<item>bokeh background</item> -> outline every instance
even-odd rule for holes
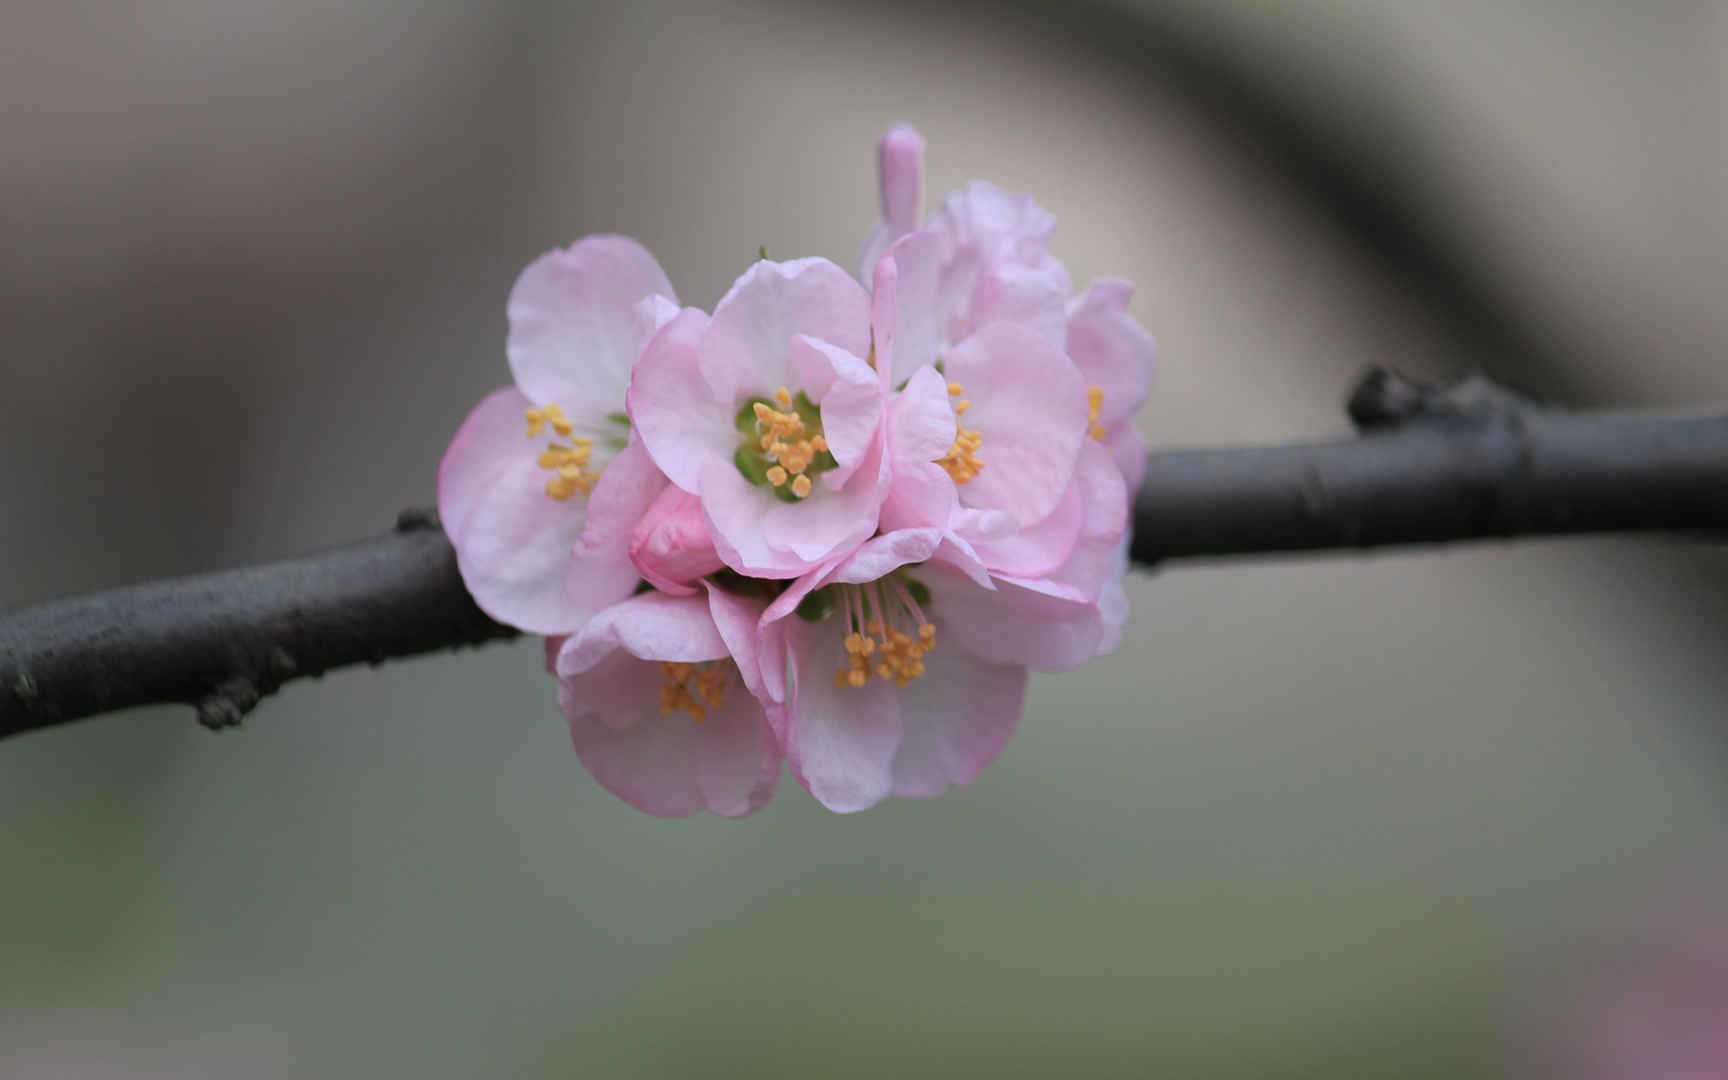
[[[795,788],[748,822],[650,820],[599,791],[574,760],[532,642],[332,674],[269,699],[238,732],[204,733],[184,708],[136,710],[0,745],[0,1076],[1142,1076],[1542,1076],[1586,986],[1613,982],[1610,942],[1678,896],[1694,922],[1728,921],[1728,806],[1728,553],[1699,543],[1576,541],[1175,568],[1132,578],[1133,619],[1121,651],[1071,675],[1036,677],[1023,732],[973,788],[843,819]],[[0,12],[0,605],[302,553],[382,531],[402,506],[430,504],[437,457],[471,403],[505,380],[503,301],[516,271],[538,253],[593,231],[627,232],[656,251],[687,303],[710,306],[759,250],[852,262],[874,214],[873,139],[895,120],[926,133],[932,197],[977,176],[1033,193],[1060,218],[1056,249],[1077,277],[1128,276],[1163,356],[1142,429],[1156,446],[1336,436],[1350,378],[1372,362],[1438,376],[1476,369],[1571,403],[1688,407],[1728,401],[1728,14],[1702,2],[1257,0],[1072,4],[759,0],[603,4],[21,0]]]

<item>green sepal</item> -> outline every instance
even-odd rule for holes
[[[807,622],[816,622],[827,618],[835,608],[836,604],[833,589],[823,588],[810,593],[801,600],[796,609],[796,614]]]

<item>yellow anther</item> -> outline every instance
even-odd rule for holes
[[[528,437],[539,436],[549,424],[556,435],[570,439],[571,445],[549,444],[536,458],[537,465],[554,473],[546,482],[545,494],[554,501],[566,501],[578,493],[589,494],[599,477],[601,470],[585,468],[592,454],[592,441],[587,438],[571,438],[575,429],[558,403],[553,402],[540,407],[525,409],[524,416],[528,426]]]
[[[705,721],[708,707],[719,707],[724,704],[727,679],[727,669],[718,666],[699,670],[697,664],[686,662],[660,662],[660,669],[667,681],[660,688],[660,715],[666,716],[679,711],[685,712],[697,723]],[[690,681],[694,673],[694,694],[686,684]]]
[[[958,397],[964,393],[964,389],[962,384],[958,382],[949,382],[947,385],[947,391],[949,395]]]
[[[1099,441],[1104,441],[1107,435],[1107,429],[1096,421],[1100,415],[1105,395],[1104,389],[1100,386],[1091,386],[1086,389],[1089,407],[1088,426],[1088,435]]]
[[[841,586],[846,631],[842,639],[846,665],[837,671],[835,687],[863,687],[873,678],[903,688],[926,673],[924,657],[934,650],[937,634],[904,581],[892,577],[882,584],[863,587]],[[864,615],[871,607],[881,614]]]
[[[568,437],[574,432],[574,426],[567,418],[560,404],[553,402],[547,404],[540,410],[545,421],[551,425],[556,434],[563,437]]]
[[[805,419],[792,409],[793,395],[786,387],[779,387],[774,396],[782,407],[778,409],[766,402],[753,402],[752,409],[758,425],[757,442],[764,455],[773,465],[763,474],[776,487],[786,486],[790,479],[790,489],[798,499],[807,496],[814,487],[807,480],[801,484],[799,478],[815,464],[817,456],[829,449],[826,439],[819,433],[810,436]]]
[[[720,707],[724,704],[726,688],[726,670],[722,667],[712,667],[699,673],[695,680],[695,696],[708,706]]]
[[[979,431],[957,426],[957,435],[949,453],[935,463],[947,471],[956,484],[967,484],[985,467],[976,455],[982,444],[982,437]],[[955,405],[956,415],[964,412],[969,402],[962,400]]]

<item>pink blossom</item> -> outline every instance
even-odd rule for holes
[[[750,268],[719,303],[711,318],[692,308],[679,313],[647,345],[631,382],[628,414],[654,462],[678,488],[697,496],[718,553],[726,565],[743,574],[776,579],[797,576],[856,546],[875,532],[890,472],[879,433],[884,395],[870,363],[870,302],[864,290],[837,266],[819,258],[785,263],[761,261]]]
[[[990,575],[966,543],[942,528],[896,530],[876,537],[845,558],[796,581],[770,605],[763,616],[761,642],[769,676],[764,682],[769,699],[786,705],[776,720],[794,775],[824,806],[841,813],[864,809],[891,795],[927,798],[969,783],[996,757],[1019,723],[1028,668],[1058,670],[1077,666],[1094,655],[1107,630],[1098,603],[1082,589],[1053,579],[1023,579]],[[783,664],[790,676],[777,681],[772,670]]]
[[[760,687],[752,637],[762,606],[709,586],[707,595],[674,596],[650,591],[604,609],[558,649],[554,665],[558,679],[558,698],[580,760],[601,785],[637,809],[660,816],[680,817],[706,810],[727,817],[745,817],[767,803],[777,786],[781,761],[767,713],[751,689]]]
[[[1030,199],[977,181],[948,197],[920,229],[923,139],[898,127],[881,140],[882,219],[866,248],[865,286],[825,259],[755,263],[709,313],[678,308],[664,274],[634,241],[594,236],[529,266],[511,294],[508,352],[517,385],[488,396],[461,427],[440,468],[440,504],[468,589],[495,618],[547,635],[546,656],[579,758],[605,788],[649,814],[746,816],[772,797],[782,760],[825,807],[850,813],[894,795],[925,798],[973,781],[1000,752],[1020,721],[1028,670],[1069,669],[1116,645],[1125,615],[1126,511],[1144,452],[1130,416],[1146,394],[1153,345],[1127,313],[1128,285],[1106,280],[1074,298],[1066,269],[1047,250],[1055,220]]]
[[[913,233],[896,242],[878,264],[874,302],[877,326],[889,328],[877,350],[883,381],[910,388],[913,376],[940,363],[957,425],[955,443],[936,462],[954,481],[961,506],[1002,512],[1019,527],[1041,520],[1056,507],[1069,483],[1087,427],[1088,391],[1080,373],[1061,348],[1025,324],[993,322],[955,344],[944,345],[937,329],[936,294],[930,287],[940,251],[929,233]]]
[[[509,298],[507,351],[516,386],[491,393],[471,412],[447,450],[439,470],[439,511],[466,586],[482,609],[502,622],[536,633],[569,633],[604,606],[630,595],[635,579],[574,571],[571,552],[587,521],[590,496],[602,500],[612,459],[629,445],[622,409],[632,366],[643,344],[675,310],[673,289],[653,257],[635,241],[615,236],[594,236],[539,258],[520,275]]]
[[[1067,269],[1047,250],[1056,220],[1028,196],[1009,192],[981,180],[947,196],[923,227],[932,239],[866,249],[866,278],[881,292],[884,278],[912,301],[898,300],[897,327],[910,344],[895,354],[892,385],[901,385],[919,363],[933,362],[977,330],[995,323],[1012,323],[1064,350],[1083,377],[1088,403],[1087,431],[1111,448],[1132,493],[1144,469],[1144,446],[1131,420],[1148,393],[1155,352],[1153,341],[1126,310],[1133,286],[1116,279],[1102,279],[1074,298]],[[923,140],[909,128],[897,127],[884,137],[880,150],[884,218],[872,236],[898,239],[914,232],[917,198],[905,195],[906,186],[921,184]]]

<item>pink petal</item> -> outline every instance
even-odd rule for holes
[[[708,810],[723,817],[741,818],[757,811],[773,797],[782,769],[782,761],[761,704],[741,687],[730,685],[722,705],[708,707],[705,721],[692,725],[691,734],[696,744],[696,782]]]
[[[948,527],[955,519],[959,508],[957,487],[947,473],[933,462],[900,462],[896,465],[890,490],[879,517],[879,528],[885,532],[922,527]],[[1011,525],[1012,519],[993,511],[979,513],[995,514]]]
[[[782,554],[783,564],[795,565],[799,574],[862,542],[876,532],[880,508],[887,494],[891,475],[882,437],[871,440],[868,451],[855,473],[840,490],[830,490],[824,483],[813,496],[791,503],[774,500],[760,526],[767,545]]]
[[[662,680],[657,665],[614,650],[581,675],[559,679],[557,694],[579,760],[600,785],[635,808],[660,817],[684,817],[705,809],[708,802],[698,779],[698,747],[692,731],[697,725],[685,714],[659,717],[659,687]],[[607,722],[614,717],[625,722]]]
[[[957,426],[946,379],[934,367],[925,366],[917,369],[905,383],[905,388],[891,399],[888,408],[888,422],[891,452],[896,465],[902,462],[928,463],[944,457],[953,445]]]
[[[1066,268],[1053,258],[1047,256],[1033,264],[1011,263],[993,268],[981,274],[972,299],[971,326],[982,327],[997,322],[1010,322],[1030,330],[1059,348],[1064,347],[1069,331],[1067,307],[1072,287]]]
[[[979,557],[991,571],[1014,576],[1037,577],[1052,573],[1063,565],[1073,553],[1081,532],[1085,501],[1079,483],[1071,482],[1054,510],[1040,521],[1027,526],[1002,529],[994,526],[1007,516],[998,511],[969,511],[957,516],[956,531],[970,542]],[[966,527],[973,522],[980,523],[978,528]]]
[[[1077,513],[1080,529],[1072,550],[1061,567],[1049,573],[1051,580],[1074,587],[1085,595],[1096,596],[1103,583],[1116,572],[1119,552],[1125,539],[1128,522],[1127,490],[1119,469],[1107,449],[1095,440],[1088,439],[1081,450],[1072,489],[1080,498]]]
[[[987,590],[933,563],[919,578],[931,589],[930,617],[940,625],[941,641],[956,645],[984,662],[1003,665],[1024,665],[1039,670],[1061,670],[1076,667],[1095,655],[1104,632],[1097,603],[1075,588],[1041,579],[995,578],[996,589]]]
[[[573,544],[585,525],[585,501],[580,497],[557,502],[544,489],[549,474],[535,463],[542,444],[528,439],[520,408],[527,400],[514,390],[489,394],[469,417],[447,451],[440,469],[440,507],[464,583],[480,608],[499,621],[533,633],[549,634],[574,632],[611,597],[581,597],[570,592]]]
[[[939,646],[925,657],[926,674],[898,692],[903,732],[893,763],[893,791],[896,796],[926,798],[937,796],[949,787],[969,785],[998,755],[1016,729],[1024,708],[1027,674],[1025,667],[987,665],[956,649],[946,649]]]
[[[538,447],[528,441],[524,413],[534,404],[513,386],[490,392],[466,417],[442,458],[438,474],[438,512],[445,531],[452,536],[460,530],[475,507],[502,474],[538,453]]]
[[[735,407],[750,395],[771,396],[780,385],[797,392],[789,350],[792,338],[803,333],[861,358],[869,353],[869,298],[862,287],[835,264],[817,257],[780,263],[763,260],[752,265],[718,304],[702,344],[702,364],[715,397]]]
[[[817,800],[833,812],[848,813],[866,809],[891,794],[893,783],[892,764],[900,736],[901,722],[894,685],[875,679],[862,688],[835,688],[833,677],[843,658],[843,625],[837,618],[814,623],[792,618],[788,626],[794,670],[794,683],[786,721],[788,755],[794,776]]]
[[[705,590],[711,616],[732,657],[737,665],[751,694],[759,698],[767,697],[762,672],[762,651],[757,627],[763,615],[765,605],[761,600],[737,594],[721,588],[711,581],[705,580],[700,582]]]
[[[685,309],[662,329],[646,346],[638,362],[627,394],[628,411],[634,430],[661,471],[683,490],[698,492],[705,467],[714,462],[730,463],[739,438],[735,425],[735,408],[728,397],[715,394],[702,372],[700,344],[709,319],[697,309]]]
[[[987,294],[999,287],[985,283],[1014,263],[1034,268],[1052,262],[1045,245],[1056,221],[1027,196],[1007,192],[984,181],[975,181],[947,197],[925,226],[940,242],[943,270],[938,292],[944,337],[956,342],[983,326],[979,292],[985,293],[982,306],[988,308],[992,303]]]
[[[1106,444],[1123,477],[1130,502],[1141,486],[1147,463],[1147,446],[1130,419],[1124,422],[1108,435]]]
[[[701,662],[729,656],[727,646],[710,613],[708,599],[699,595],[679,597],[653,592],[633,596],[600,612],[559,652],[556,667],[561,678],[580,674],[602,661],[607,655],[620,648],[641,659],[657,661]]]
[[[1069,303],[1067,351],[1087,385],[1103,388],[1104,396],[1098,421],[1113,435],[1118,427],[1131,425],[1131,418],[1149,393],[1156,352],[1155,344],[1143,328],[1125,311],[1133,290],[1131,284],[1113,278],[1094,282],[1084,294]]]
[[[823,584],[835,582],[854,584],[873,582],[903,566],[925,562],[935,554],[944,537],[943,530],[927,528],[897,531],[872,538],[851,555],[834,566],[822,579]]]
[[[718,554],[726,565],[746,576],[769,578],[791,578],[806,572],[821,560],[808,560],[769,544],[765,531],[768,515],[789,504],[782,503],[770,489],[756,486],[743,477],[731,461],[711,461],[703,472],[700,492],[703,512]],[[823,492],[821,497],[829,497],[832,493]]]
[[[1075,367],[1060,350],[1022,328],[999,324],[984,329],[949,351],[946,361],[947,376],[963,385],[971,406],[961,425],[981,432],[983,443],[977,455],[986,467],[959,492],[965,505],[1007,511],[1023,524],[1035,523],[1054,510],[1070,480],[1089,416],[1085,385]]]
[[[824,437],[839,467],[824,475],[830,487],[844,483],[862,459],[884,418],[884,396],[876,373],[862,359],[821,340],[799,334],[790,343],[790,356],[796,382],[819,407]]]
[[[1103,634],[1097,649],[1097,655],[1105,655],[1114,652],[1120,643],[1125,622],[1129,612],[1129,603],[1124,584],[1124,579],[1128,565],[1128,540],[1125,536],[1122,545],[1118,548],[1114,570],[1100,588],[1098,600],[1103,628]]]
[[[554,634],[542,638],[543,663],[547,673],[556,677],[556,658],[571,635]]]
[[[946,254],[965,249],[977,251],[987,266],[1013,259],[1032,263],[1045,254],[1047,242],[1055,227],[1055,218],[1042,208],[1028,195],[1006,191],[986,181],[974,180],[958,191],[950,193],[925,226],[942,240]]]
[[[938,362],[944,322],[937,298],[942,270],[940,244],[932,233],[918,232],[898,240],[876,265],[872,310],[876,364],[886,388],[902,386],[917,369]]]
[[[634,439],[606,465],[588,501],[586,525],[574,543],[568,589],[572,597],[594,610],[627,598],[634,589],[639,574],[630,554],[632,530],[660,493],[670,489],[667,479],[655,466],[640,439]]]
[[[589,236],[565,250],[550,252],[531,263],[518,278],[506,306],[510,327],[506,351],[518,386],[537,403],[561,402],[573,418],[580,413],[616,411],[641,346],[653,328],[651,319],[646,327],[634,307],[650,295],[676,300],[672,287],[654,258],[636,241],[620,236]]]
[[[706,809],[723,816],[742,817],[757,810],[771,798],[780,772],[780,758],[762,708],[741,686],[729,686],[722,705],[709,705],[701,722],[680,711],[661,715],[659,690],[664,678],[656,661],[645,660],[620,649],[604,653],[592,667],[559,680],[558,695],[579,759],[601,785],[634,807],[658,816],[681,817]]]

